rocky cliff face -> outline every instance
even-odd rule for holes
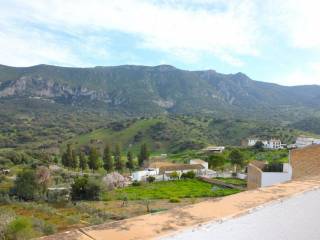
[[[40,76],[38,77],[23,76],[19,78],[19,79],[0,83],[0,97],[18,96],[35,97],[54,98],[58,98],[62,97],[75,99],[85,97],[91,100],[99,100],[103,101],[108,102],[108,94],[104,91],[99,91],[89,90],[88,88],[79,86],[80,87],[73,88],[44,78]]]
[[[171,112],[176,113],[205,113],[214,114],[227,113],[247,115],[251,114],[263,116],[267,113],[294,114],[296,110],[320,111],[320,86],[287,87],[278,85],[254,81],[242,73],[232,74],[221,74],[212,70],[204,71],[184,71],[167,65],[154,67],[136,66],[101,67],[89,68],[70,68],[42,65],[32,67],[18,68],[0,66],[0,98],[15,97],[22,97],[45,98],[54,100],[58,99],[65,104],[90,103],[94,102],[95,106],[107,109],[114,108],[118,111],[134,114],[136,113],[143,114]]]

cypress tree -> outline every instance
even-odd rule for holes
[[[99,154],[96,148],[95,147],[91,147],[90,151],[88,164],[89,168],[93,171],[98,169],[99,167]]]
[[[147,147],[148,146],[144,143],[145,144],[142,144],[140,149],[140,153],[138,157],[138,162],[140,167],[142,167],[144,162],[144,161],[148,161],[149,159],[149,153]]]
[[[121,153],[120,146],[117,144],[115,147],[114,158],[115,166],[116,170],[121,171],[123,170],[124,166],[123,161],[121,159]]]
[[[67,148],[66,152],[62,155],[62,163],[65,167],[70,168],[68,167],[72,167],[73,157],[73,152],[71,144],[69,144],[68,143]]]
[[[133,170],[134,166],[133,160],[133,156],[131,151],[128,151],[127,156],[127,162],[126,164],[128,169]]]
[[[114,160],[113,162],[111,151],[109,145],[106,145],[104,150],[103,157],[103,166],[106,171],[110,172],[114,170]]]
[[[77,168],[79,164],[78,163],[78,158],[76,153],[75,150],[72,149],[71,153],[71,157],[70,166],[71,168],[75,169]]]
[[[79,157],[79,166],[82,171],[87,169],[88,166],[86,157],[85,156],[83,152],[81,151],[80,150]]]

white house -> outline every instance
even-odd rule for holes
[[[225,147],[223,146],[209,146],[201,150],[204,152],[215,153],[222,153],[225,149]]]
[[[170,175],[175,172],[177,173],[180,178],[182,174],[185,173],[192,171],[197,175],[195,176],[202,176],[204,173],[206,169],[205,168],[202,164],[176,164],[172,165],[159,167],[159,175],[163,176],[162,177],[162,180],[168,180],[171,178]]]
[[[192,159],[188,162],[191,164],[201,164],[204,168],[205,169],[207,170],[208,168],[208,162],[205,161],[200,159]]]
[[[281,144],[281,140],[277,139],[273,139],[265,140],[257,138],[249,138],[247,141],[247,145],[250,147],[254,146],[257,142],[261,142],[263,143],[263,147],[267,149],[279,149],[283,148],[283,144]]]
[[[146,169],[141,171],[137,171],[132,173],[132,177],[131,175],[133,181],[144,181],[148,178],[147,177],[151,176],[155,176],[159,174],[159,168],[148,168]]]
[[[302,148],[310,145],[316,144],[320,144],[320,139],[314,138],[313,137],[299,136],[299,138],[298,136],[294,145],[298,148]]]

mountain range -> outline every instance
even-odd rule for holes
[[[270,83],[255,81],[242,73],[230,74],[222,74],[213,70],[195,71],[189,71],[178,69],[170,65],[150,66],[125,65],[121,66],[85,68],[62,67],[47,65],[38,65],[30,67],[12,67],[0,65],[0,102],[9,99],[31,99],[39,101],[46,101],[52,104],[57,104],[97,110],[102,112],[115,113],[128,116],[144,116],[164,114],[200,114],[258,119],[278,119],[291,122],[302,119],[307,116],[318,116],[320,111],[320,86],[297,86],[289,87]]]

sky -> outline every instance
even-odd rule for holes
[[[242,72],[255,80],[277,83],[283,85],[293,85],[320,84],[320,33],[319,29],[320,17],[320,1],[316,0],[0,0],[0,64],[14,66],[30,66],[38,64],[50,64],[64,66],[83,67],[119,65],[129,64],[148,65],[169,64],[181,69],[192,70],[212,69],[222,73],[233,73]]]

